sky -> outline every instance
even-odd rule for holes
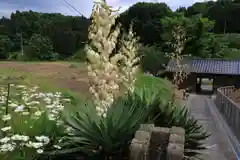
[[[79,13],[74,10],[64,2],[64,0],[0,0],[0,17],[5,16],[5,17],[9,17],[11,13],[17,11],[15,10],[23,11],[27,11],[29,10],[41,12],[49,12],[47,13],[56,12],[61,13],[65,15],[79,15]],[[120,12],[124,11],[125,10],[132,5],[138,2],[163,2],[167,3],[170,8],[174,10],[178,8],[180,6],[188,6],[193,4],[193,3],[202,1],[204,0],[144,0],[111,0],[107,0],[108,4],[114,7],[121,7]],[[93,3],[93,0],[65,0],[66,1],[74,7],[81,13],[85,16],[88,17],[90,16]]]

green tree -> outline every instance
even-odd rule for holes
[[[159,22],[160,19],[166,17],[164,16],[169,16],[173,13],[169,7],[164,3],[153,3],[139,2],[129,8],[128,10],[121,14],[120,19],[124,29],[127,30],[129,29],[129,24],[133,23],[133,27],[135,32],[138,37],[140,37],[140,42],[141,42],[146,45],[150,45],[157,44],[162,42],[161,35],[163,28],[162,30],[162,25],[160,21]]]
[[[34,34],[38,34],[48,38],[52,41],[53,45],[53,51],[59,53],[61,58],[67,58],[72,56],[76,52],[83,47],[88,35],[87,30],[90,23],[90,20],[84,17],[65,16],[61,14],[55,13],[41,13],[30,11],[25,11],[23,12],[17,11],[14,13],[12,13],[10,19],[4,18],[0,19],[0,25],[4,25],[7,29],[7,35],[13,43],[13,51],[20,51],[21,47],[21,40],[19,34],[22,34],[23,45],[28,45],[29,41]]]
[[[189,17],[199,14],[205,15],[208,11],[208,6],[209,8],[208,2],[198,2],[192,5],[193,6],[188,7],[185,13],[186,16]]]
[[[164,51],[168,53],[171,53],[171,42],[173,38],[172,35],[172,31],[173,31],[175,27],[180,26],[185,29],[186,33],[186,42],[184,47],[183,54],[190,55],[197,57],[204,57],[202,58],[210,57],[214,58],[215,57],[220,57],[220,50],[217,50],[218,41],[216,41],[215,34],[211,32],[214,27],[214,22],[208,19],[209,18],[204,18],[200,15],[196,15],[188,18],[183,15],[183,13],[179,13],[174,16],[161,19],[161,22],[164,26],[164,31],[162,35],[161,35],[163,40],[168,43],[167,47]]]
[[[179,7],[176,11],[176,12],[183,13],[185,14],[187,10],[187,8],[185,7]]]
[[[11,44],[12,46],[10,39],[6,36],[0,35],[0,59],[6,59],[8,57],[8,53],[11,49]]]
[[[139,50],[139,54],[141,58],[142,56],[140,63],[141,67],[144,72],[148,72],[154,75],[157,75],[159,71],[164,70],[166,65],[168,61],[168,58],[164,56],[166,55],[165,54],[160,47],[154,46],[142,46]]]
[[[215,23],[207,18],[204,18],[200,15],[198,15],[191,18],[191,27],[189,32],[188,30],[188,33],[186,45],[184,53],[189,54],[193,55],[191,56],[202,57],[213,57],[215,56],[214,49],[213,50],[215,43],[214,38],[215,38],[213,33],[209,32],[213,29]]]
[[[51,42],[48,37],[44,37],[38,34],[33,34],[29,42],[29,44],[26,49],[25,56],[24,54],[25,58],[26,58],[30,60],[56,60],[58,58],[58,54],[54,53],[53,51],[53,47]]]
[[[10,52],[11,51],[12,43],[8,36],[7,35],[6,27],[2,25],[0,25],[0,59],[6,59],[8,56],[8,52]]]
[[[163,33],[161,35],[162,39],[163,39],[165,44],[167,44],[163,47],[163,51],[166,53],[171,53],[173,52],[172,41],[174,40],[173,33],[173,31],[177,28],[175,27],[180,27],[184,29],[186,32],[191,30],[191,20],[189,18],[185,17],[183,13],[178,13],[174,15],[176,16],[166,17],[164,17],[164,18],[160,20],[162,25],[163,25]],[[183,47],[185,48],[184,45]]]

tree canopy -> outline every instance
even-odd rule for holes
[[[54,52],[59,54],[59,58],[63,59],[68,57],[73,56],[76,51],[83,46],[87,39],[87,33],[88,27],[90,23],[90,20],[84,17],[65,16],[61,14],[55,13],[41,13],[30,11],[26,12],[22,12],[16,11],[16,13],[12,13],[10,19],[7,19],[3,17],[0,21],[0,29],[0,36],[7,35],[13,45],[12,47],[7,49],[5,46],[5,52],[15,52],[21,50],[21,38],[23,42],[23,46],[27,46],[30,45],[33,38],[37,34],[46,38],[41,38],[42,41],[48,39],[49,43],[51,43]],[[6,40],[1,38],[0,44],[4,41],[6,44]],[[1,33],[4,32],[5,34]]]

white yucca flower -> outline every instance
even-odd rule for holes
[[[99,115],[104,116],[106,112],[109,107],[113,103],[116,96],[119,92],[119,87],[121,83],[128,84],[127,87],[133,90],[133,86],[135,81],[134,75],[137,69],[134,65],[138,59],[135,54],[137,49],[136,44],[137,41],[135,40],[131,29],[127,38],[122,40],[121,47],[120,51],[116,53],[115,50],[120,32],[120,25],[115,26],[115,22],[118,15],[119,14],[106,4],[106,1],[102,0],[102,1],[95,2],[91,16],[92,20],[92,24],[89,28],[89,35],[88,33],[89,43],[85,47],[87,55],[88,63],[88,73],[90,85],[89,91],[93,95],[93,99],[96,106]],[[123,63],[119,65],[119,62],[123,62]]]

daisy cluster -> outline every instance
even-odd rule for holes
[[[36,123],[42,123],[43,129],[48,127],[48,123],[52,123],[57,127],[63,126],[63,122],[61,119],[61,114],[66,104],[70,103],[70,100],[65,98],[60,92],[53,93],[39,92],[37,87],[28,87],[24,85],[16,85],[12,84],[9,91],[6,87],[0,87],[0,115],[1,119],[0,124],[1,125],[0,132],[0,154],[4,154],[18,150],[33,150],[40,154],[44,152],[44,146],[51,145],[57,149],[61,149],[57,142],[52,143],[51,136],[47,135],[42,135],[44,132],[39,129],[39,133],[33,132],[29,132],[34,129]]]

